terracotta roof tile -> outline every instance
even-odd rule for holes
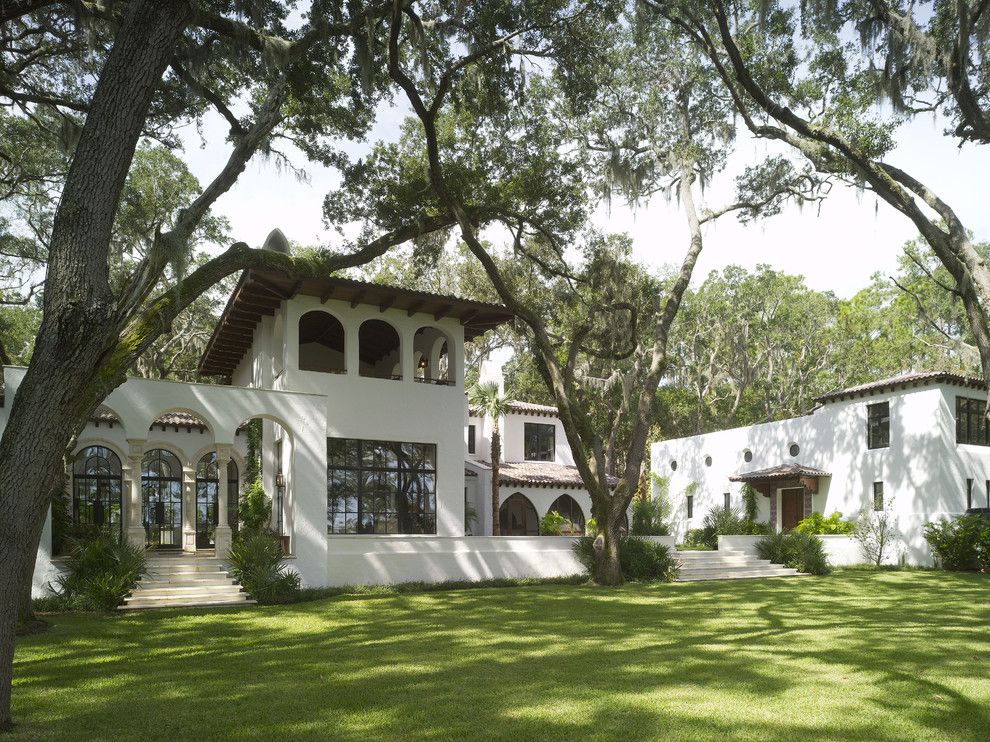
[[[745,482],[761,480],[790,479],[800,477],[819,477],[832,476],[827,472],[823,470],[798,464],[785,464],[738,474],[729,477],[730,481],[737,482]]]
[[[900,387],[928,385],[939,383],[943,383],[986,390],[986,386],[983,380],[978,377],[943,371],[927,371],[904,374],[899,376],[875,381],[830,392],[818,397],[815,401],[821,404],[853,397],[893,390]]]
[[[529,486],[561,486],[586,488],[577,467],[550,462],[507,462],[500,465],[499,479],[501,484],[506,485]],[[618,482],[617,477],[609,477],[610,486],[615,486]]]

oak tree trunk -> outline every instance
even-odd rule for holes
[[[154,93],[193,11],[189,0],[138,0],[130,5],[99,78],[53,222],[42,321],[31,363],[16,393],[0,445],[0,596],[17,596],[33,565],[52,491],[62,473],[63,456],[85,420],[111,390],[123,381],[125,369],[105,370],[105,356],[117,341],[120,325],[108,278],[108,257],[111,234],[122,190]],[[11,727],[11,691],[14,638],[19,600],[0,600],[0,729]]]

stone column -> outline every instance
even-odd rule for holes
[[[183,466],[182,511],[182,519],[183,537],[182,550],[186,552],[196,552],[196,513],[195,468]]]
[[[216,556],[224,559],[231,548],[232,532],[228,522],[228,483],[227,468],[231,458],[231,445],[219,444],[217,448],[217,468],[218,484],[217,523],[214,536]]]
[[[142,484],[141,480],[144,440],[128,439],[128,448],[129,474],[127,482],[125,519],[125,531],[128,541],[135,546],[144,547],[146,543],[146,535],[142,520]]]

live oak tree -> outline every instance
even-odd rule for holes
[[[669,55],[654,59],[642,90],[633,84],[634,76],[616,81],[615,37],[627,33],[633,21],[608,4],[545,3],[526,26],[513,25],[510,7],[504,5],[491,29],[456,28],[440,13],[394,2],[390,20],[388,71],[414,111],[414,123],[400,144],[379,147],[372,158],[354,167],[343,190],[352,192],[347,213],[381,229],[412,203],[427,201],[455,218],[460,238],[484,268],[499,297],[527,327],[527,342],[554,400],[602,532],[593,577],[602,585],[622,582],[618,556],[620,527],[640,479],[654,395],[667,364],[667,339],[702,246],[702,223],[729,211],[772,212],[786,196],[801,197],[809,176],[791,171],[775,182],[754,172],[740,186],[755,191],[731,206],[710,212],[698,209],[695,190],[725,158],[706,149],[710,142],[724,148],[729,127],[724,119],[707,120],[698,114],[708,108],[712,70],[696,75],[700,55],[684,60],[678,47],[662,38],[650,46]],[[663,188],[679,197],[690,229],[689,247],[679,270],[643,318],[626,295],[635,288],[619,279],[632,269],[622,257],[593,237],[583,241],[584,257],[574,265],[566,253],[582,220],[584,184],[596,180],[590,154],[608,146],[602,136],[616,127],[603,124],[589,131],[576,123],[590,115],[604,122],[614,113],[595,109],[598,93],[613,85],[632,102],[636,115],[617,124],[630,131],[616,151],[615,173],[633,173],[615,178],[624,193],[643,194]],[[567,289],[551,305],[519,293],[514,274],[519,263],[535,265],[552,293],[560,287]],[[610,390],[617,379],[626,392],[603,426],[598,424],[586,390],[597,385]],[[479,221],[483,216],[501,224],[515,261],[503,261],[482,237]],[[627,365],[604,379],[584,373],[590,359]],[[508,84],[512,96],[492,97],[491,87]],[[619,47],[631,56],[637,53],[636,39]],[[407,172],[376,182],[373,173]],[[645,147],[628,144],[647,131]],[[399,190],[386,187],[392,181],[407,184]],[[713,105],[729,115],[729,105]]]
[[[323,275],[366,262],[399,243],[453,223],[449,214],[414,210],[387,232],[301,258],[252,249],[240,241],[216,257],[186,271],[195,234],[203,227],[215,202],[231,188],[251,157],[260,152],[280,158],[279,142],[290,141],[309,158],[329,166],[340,162],[340,141],[362,137],[390,83],[370,61],[390,18],[391,4],[314,0],[303,17],[290,18],[288,4],[273,1],[135,0],[110,3],[46,0],[13,0],[0,6],[0,102],[42,137],[58,137],[66,151],[64,164],[37,168],[59,195],[44,242],[43,316],[28,369],[13,399],[0,446],[0,595],[21,597],[0,602],[0,728],[9,727],[13,641],[18,612],[30,613],[29,591],[35,556],[50,496],[61,484],[63,457],[93,411],[186,308],[223,278],[243,269],[261,266],[303,276]],[[111,258],[122,195],[140,141],[176,147],[175,127],[200,121],[209,110],[228,125],[229,153],[225,165],[191,202],[178,208],[156,231],[119,282],[111,272]],[[18,188],[37,185],[21,179]]]
[[[988,48],[986,3],[935,2],[930,22],[920,19],[921,5],[878,2],[811,2],[794,8],[768,2],[642,2],[650,11],[664,17],[713,62],[744,124],[754,135],[788,144],[820,172],[869,190],[911,220],[949,277],[944,289],[960,299],[980,358],[983,380],[990,386],[990,268],[966,227],[965,219],[931,187],[889,160],[895,127],[908,116],[938,110],[956,123],[950,134],[961,142],[987,143],[986,55]],[[896,103],[894,113],[886,116],[877,104],[884,98]],[[849,44],[844,35],[859,30],[863,44]]]

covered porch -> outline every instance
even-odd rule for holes
[[[793,463],[737,474],[730,477],[730,481],[748,484],[756,491],[768,498],[770,509],[769,521],[776,531],[790,531],[803,519],[810,516],[814,509],[813,497],[818,494],[827,483],[822,481],[832,477],[829,472],[809,466]]]

